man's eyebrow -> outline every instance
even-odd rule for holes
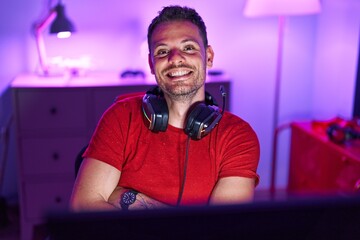
[[[181,41],[181,43],[190,43],[188,42],[192,43],[195,43],[199,45],[201,44],[196,40],[194,39],[183,39],[185,40]]]
[[[166,46],[168,46],[164,43],[160,43],[162,42],[154,44],[154,49],[159,47]]]
[[[190,43],[194,43],[200,45],[200,44],[197,40],[190,38],[188,38],[183,40],[179,43],[183,44]],[[156,43],[154,45],[154,49],[158,48],[159,47],[164,47],[168,46],[168,44],[161,42]]]

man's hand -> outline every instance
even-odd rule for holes
[[[142,193],[138,193],[136,196],[136,199],[134,203],[130,205],[128,209],[130,210],[134,210],[153,209],[166,208],[171,207],[168,205],[153,199]],[[119,187],[118,185],[108,199],[108,203],[109,203],[117,208],[121,209],[120,200],[121,202],[121,196],[122,196],[124,192],[128,191],[130,189]]]

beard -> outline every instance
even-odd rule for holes
[[[164,70],[161,75],[157,78],[157,82],[161,89],[172,99],[176,101],[184,101],[191,100],[195,96],[198,91],[205,83],[206,67],[204,66],[198,70],[194,67],[186,65],[181,65],[179,66],[171,67]],[[191,79],[187,79],[186,81],[173,81],[166,79],[169,77],[165,73],[171,70],[177,68],[181,68],[179,67],[184,67],[192,70],[191,73],[192,74]]]
[[[190,85],[186,84],[186,85],[180,82],[179,82],[175,84],[170,85],[172,86],[165,85],[163,90],[170,98],[176,101],[186,101],[191,99],[196,95],[197,91],[201,88],[202,84],[201,85],[197,84],[194,84]]]

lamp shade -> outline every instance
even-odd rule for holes
[[[289,15],[298,15],[313,14],[321,12],[321,6],[319,0],[247,0],[244,9],[244,15],[248,17],[274,16]]]
[[[55,19],[52,24],[50,28],[50,33],[52,34],[56,34],[62,32],[75,32],[75,28],[71,21],[66,17],[65,12],[65,7],[61,4],[59,3],[55,8],[55,10],[57,14]]]

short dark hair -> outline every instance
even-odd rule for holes
[[[170,6],[164,7],[152,21],[148,28],[148,32],[147,37],[149,50],[150,52],[150,40],[152,36],[154,29],[160,24],[166,22],[176,21],[180,20],[189,21],[196,25],[202,38],[205,48],[206,48],[208,44],[206,28],[205,24],[203,20],[199,14],[193,9],[188,7],[183,7],[176,5],[174,6]]]

